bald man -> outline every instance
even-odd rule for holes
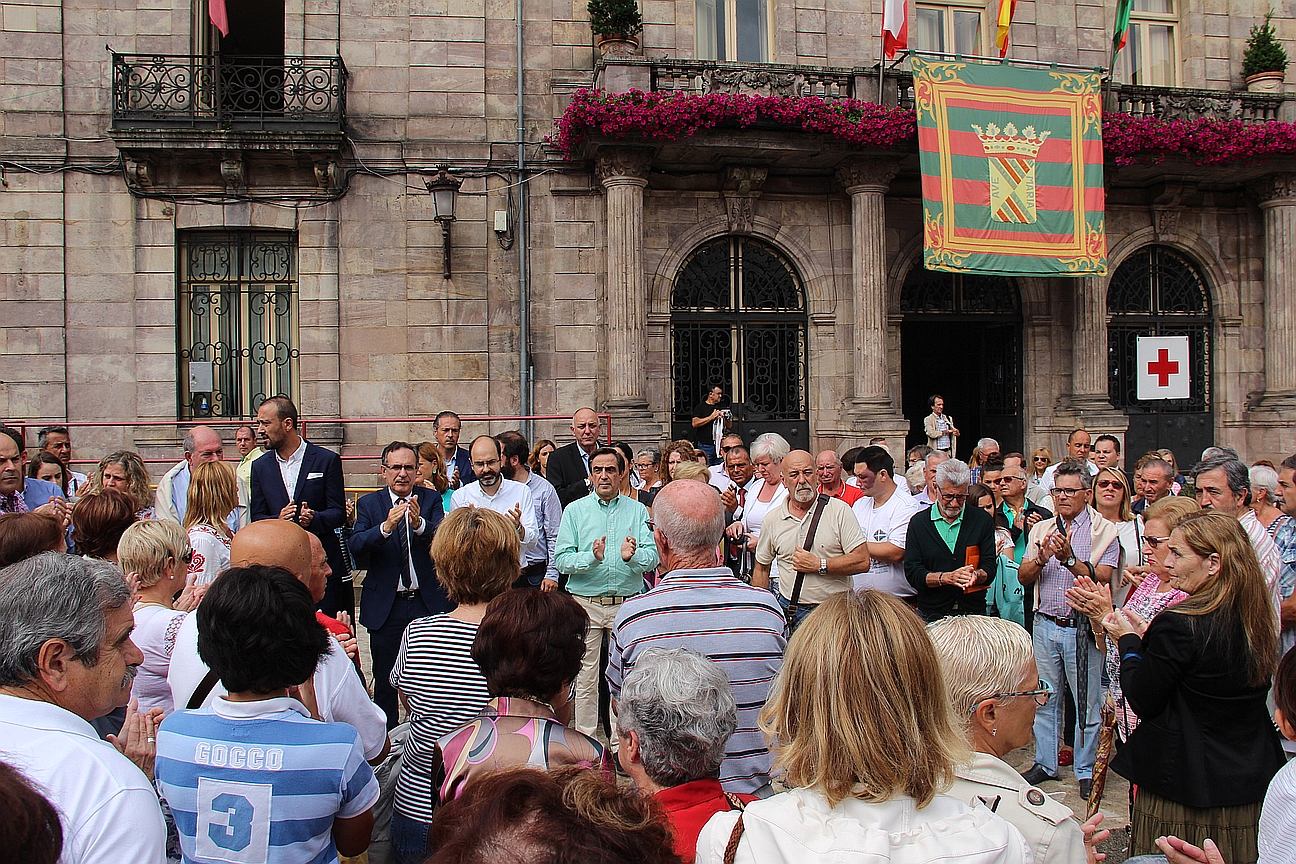
[[[545,477],[556,489],[561,505],[565,508],[574,501],[589,494],[592,488],[590,478],[590,458],[598,446],[600,419],[592,408],[585,407],[578,410],[573,417],[571,429],[574,440],[553,452],[550,457]]]
[[[187,508],[187,497],[192,469],[202,463],[224,460],[223,442],[219,434],[209,426],[195,426],[183,438],[184,458],[162,477],[157,486],[154,505],[155,518],[166,519],[182,524]],[[238,507],[229,515],[228,523],[232,533],[248,521],[248,496],[240,489]]]
[[[359,734],[367,759],[373,764],[380,762],[387,752],[386,717],[382,710],[369,699],[364,683],[340,642],[330,639],[330,651],[320,662],[313,676],[300,687],[300,700],[316,718],[331,722],[343,722],[353,726]],[[316,600],[323,595],[328,575],[327,559],[319,545],[322,567],[312,567],[312,535],[295,523],[284,520],[264,520],[251,524],[237,533],[231,543],[231,566],[264,565],[281,567],[291,573],[309,589]],[[168,676],[175,708],[207,706],[227,692],[210,672],[198,653],[197,615],[188,615],[176,636]]]

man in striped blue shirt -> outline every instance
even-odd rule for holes
[[[235,864],[335,864],[341,855],[358,856],[368,847],[379,789],[355,729],[348,724],[319,722],[295,695],[328,650],[328,635],[316,620],[311,594],[291,573],[276,567],[252,566],[229,569],[211,587],[198,611],[199,655],[228,691],[208,708],[174,712],[158,729],[155,774],[158,787],[176,819],[185,863],[228,862]]]
[[[772,758],[756,720],[782,662],[786,642],[784,613],[771,592],[745,584],[726,568],[716,566],[716,550],[725,526],[723,507],[713,488],[697,481],[681,480],[665,485],[654,501],[654,539],[665,575],[653,590],[624,602],[613,625],[606,673],[612,698],[618,699],[622,683],[647,649],[685,647],[707,656],[727,674],[738,709],[738,728],[729,739],[720,779],[727,792],[753,793],[770,779]]]

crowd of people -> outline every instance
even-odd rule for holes
[[[566,444],[509,431],[460,444],[461,418],[448,410],[434,418],[432,442],[390,441],[379,456],[380,489],[348,499],[339,455],[303,439],[296,406],[272,396],[234,436],[235,463],[215,429],[197,425],[155,488],[137,452],[110,452],[88,476],[73,471],[68,427],[40,429],[32,455],[21,430],[0,429],[0,859],[27,862],[338,862],[664,862],[1099,862],[1106,775],[1129,779],[1129,854],[1171,862],[1290,863],[1296,851],[1296,645],[1296,457],[1248,466],[1232,449],[1212,447],[1183,475],[1169,450],[1143,454],[1126,475],[1118,437],[1073,430],[1063,459],[1040,447],[1028,457],[985,437],[960,461],[958,427],[933,395],[923,444],[896,460],[881,438],[843,452],[798,450],[774,432],[744,441],[714,387],[693,413],[693,439],[637,448],[603,440],[594,410],[576,411]],[[1049,793],[1069,765],[1087,809],[1076,814]],[[1033,765],[1020,774],[1007,758],[1033,744]],[[362,657],[355,623],[366,630],[369,656]]]

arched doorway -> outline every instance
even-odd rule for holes
[[[1188,468],[1213,441],[1211,337],[1212,314],[1209,289],[1199,269],[1190,259],[1172,248],[1154,245],[1140,249],[1124,261],[1110,279],[1108,295],[1109,398],[1114,407],[1130,417],[1125,450],[1128,468],[1143,454],[1153,449],[1170,448],[1182,468]],[[1187,400],[1140,402],[1136,397],[1136,345],[1138,336],[1187,336],[1189,340],[1190,394]]]
[[[722,385],[734,415],[734,429],[749,442],[763,432],[779,432],[795,447],[805,448],[809,443],[806,391],[807,315],[802,280],[790,261],[773,246],[749,237],[728,236],[705,243],[690,255],[677,276],[671,298],[672,364],[674,391],[672,438],[696,438],[689,420],[711,384]]]
[[[1021,390],[1022,320],[1018,289],[1008,277],[934,272],[915,265],[901,288],[900,308],[904,317],[901,326],[902,406],[905,417],[910,420],[908,447],[926,443],[922,420],[929,414],[928,399],[933,394],[943,394],[947,410],[960,429],[958,458],[967,459],[979,437],[992,437],[999,441],[1004,452],[1022,448]]]

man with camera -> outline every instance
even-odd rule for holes
[[[698,448],[707,454],[709,460],[715,463],[720,442],[728,429],[732,427],[732,412],[728,406],[722,406],[724,399],[724,389],[718,384],[713,384],[708,388],[704,401],[695,408],[691,422]]]

